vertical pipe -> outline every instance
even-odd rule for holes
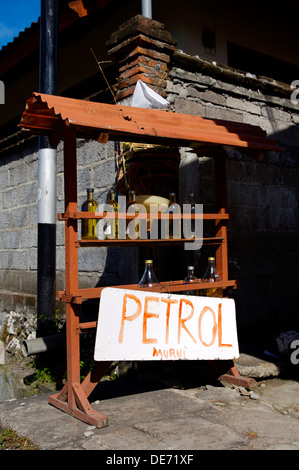
[[[38,182],[38,249],[37,310],[37,336],[42,336],[44,333],[43,329],[46,320],[53,320],[55,309],[56,271],[56,173],[57,164],[56,161],[57,156],[56,148],[51,145],[48,136],[40,136],[39,141]],[[41,0],[40,39],[40,72],[39,87],[41,93],[52,94],[57,94],[57,0]]]
[[[152,19],[152,4],[151,0],[142,0],[142,15],[148,18]]]

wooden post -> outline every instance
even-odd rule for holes
[[[79,324],[79,305],[73,303],[70,301],[66,303],[66,331],[67,353],[67,373],[68,395],[68,402],[71,408],[75,408],[76,404],[72,383],[80,383],[80,347]],[[66,127],[64,139],[64,172],[65,212],[77,212],[77,173],[76,150],[76,136],[75,132],[72,128]],[[66,293],[71,299],[73,293],[78,291],[78,249],[75,248],[75,244],[78,240],[78,228],[77,220],[73,219],[68,219],[65,225],[65,289]]]
[[[87,398],[87,394],[95,387],[97,379],[101,377],[97,373],[94,380],[90,380],[91,373],[85,383],[87,384],[83,388],[80,383],[80,336],[79,305],[72,300],[74,296],[78,291],[78,250],[75,246],[78,241],[78,228],[77,219],[71,218],[67,218],[65,225],[65,294],[68,299],[66,303],[66,334],[67,356],[67,381],[60,393],[53,395],[49,397],[49,403],[79,419],[97,427],[103,427],[108,425],[108,420],[107,416],[97,411],[93,410]],[[64,176],[65,198],[65,213],[68,214],[77,212],[77,180],[76,135],[75,130],[69,127],[65,127],[64,138]]]
[[[226,197],[226,158],[225,151],[218,151],[215,155],[215,192],[216,208],[216,212],[223,214],[226,213],[226,204],[227,206]],[[227,240],[227,220],[224,219],[216,221],[216,232],[215,237],[223,237],[223,242],[219,247],[216,252],[216,267],[220,276],[223,281],[228,281],[228,258],[227,251],[228,247]]]

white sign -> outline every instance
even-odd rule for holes
[[[235,313],[235,304],[233,299],[180,295],[114,288],[104,288],[101,294],[94,358],[97,361],[136,360],[161,360],[194,359],[208,360],[237,358],[239,354]]]

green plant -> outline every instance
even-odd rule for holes
[[[52,383],[55,381],[55,377],[54,377],[52,372],[51,371],[48,367],[44,367],[44,368],[40,370],[38,369],[35,370],[34,376],[34,380],[40,383]]]
[[[63,362],[56,363],[52,364],[51,361],[48,361],[47,365],[41,361],[31,360],[31,368],[35,371],[31,375],[24,379],[25,386],[29,386],[30,393],[37,393],[41,387],[42,384],[50,385],[52,389],[52,387],[61,388],[62,383],[66,376],[66,368]]]
[[[39,450],[39,447],[31,441],[28,437],[20,436],[11,428],[4,428],[0,433],[0,450]]]
[[[0,339],[1,339],[3,343],[5,343],[7,338],[9,335],[8,330],[7,323],[6,323],[3,328],[2,334]]]
[[[64,324],[64,322],[61,316],[59,309],[57,309],[54,314],[54,318],[52,319],[47,316],[42,314],[38,316],[37,320],[40,325],[43,329],[47,335],[55,334],[60,333],[63,328]]]
[[[92,369],[94,365],[94,363],[93,359],[86,359],[80,361],[80,375],[81,381],[85,379],[85,378]]]

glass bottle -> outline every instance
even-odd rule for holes
[[[134,219],[128,219],[126,222],[126,237],[131,239],[135,239],[139,238],[139,223],[135,221],[132,220]],[[139,211],[138,210],[138,205],[136,201],[136,195],[135,191],[129,191],[129,198],[128,202],[126,206],[126,211],[128,214],[128,209],[131,208],[130,213],[131,214],[133,214],[138,215]],[[132,225],[135,224],[135,235],[132,229]],[[130,225],[131,221],[133,223]]]
[[[181,238],[181,223],[179,219],[173,219],[172,214],[177,214],[179,213],[178,209],[178,205],[176,202],[176,194],[174,193],[170,193],[169,195],[169,199],[170,203],[168,208],[167,211],[169,214],[169,239],[177,238]]]
[[[119,219],[115,218],[110,220],[108,219],[104,232],[109,238],[116,239],[118,238],[118,220]],[[115,191],[111,190],[108,192],[107,199],[107,203],[112,206],[114,212],[117,213],[118,211],[118,204],[116,200]]]
[[[81,224],[81,235],[82,239],[95,239],[96,237],[96,219],[82,219]],[[96,212],[97,207],[97,203],[94,201],[93,197],[94,189],[88,187],[87,192],[87,198],[82,205],[81,208],[82,211],[95,212]]]
[[[209,257],[208,260],[208,266],[206,271],[202,279],[201,278],[201,282],[213,283],[214,282],[221,282],[221,279],[217,271],[215,264],[215,258],[213,257]],[[204,296],[213,297],[223,297],[223,288],[221,287],[214,288],[210,288],[201,290],[200,295]]]
[[[187,275],[183,282],[185,284],[190,284],[199,282],[197,278],[195,277],[194,272],[194,266],[188,266],[187,269]],[[198,290],[196,289],[194,290],[188,290],[184,291],[185,294],[190,295],[198,295]]]
[[[146,260],[145,263],[145,269],[141,279],[138,284],[138,287],[145,287],[143,288],[149,287],[160,286],[160,282],[157,279],[154,273],[153,266],[153,261],[151,260]]]

